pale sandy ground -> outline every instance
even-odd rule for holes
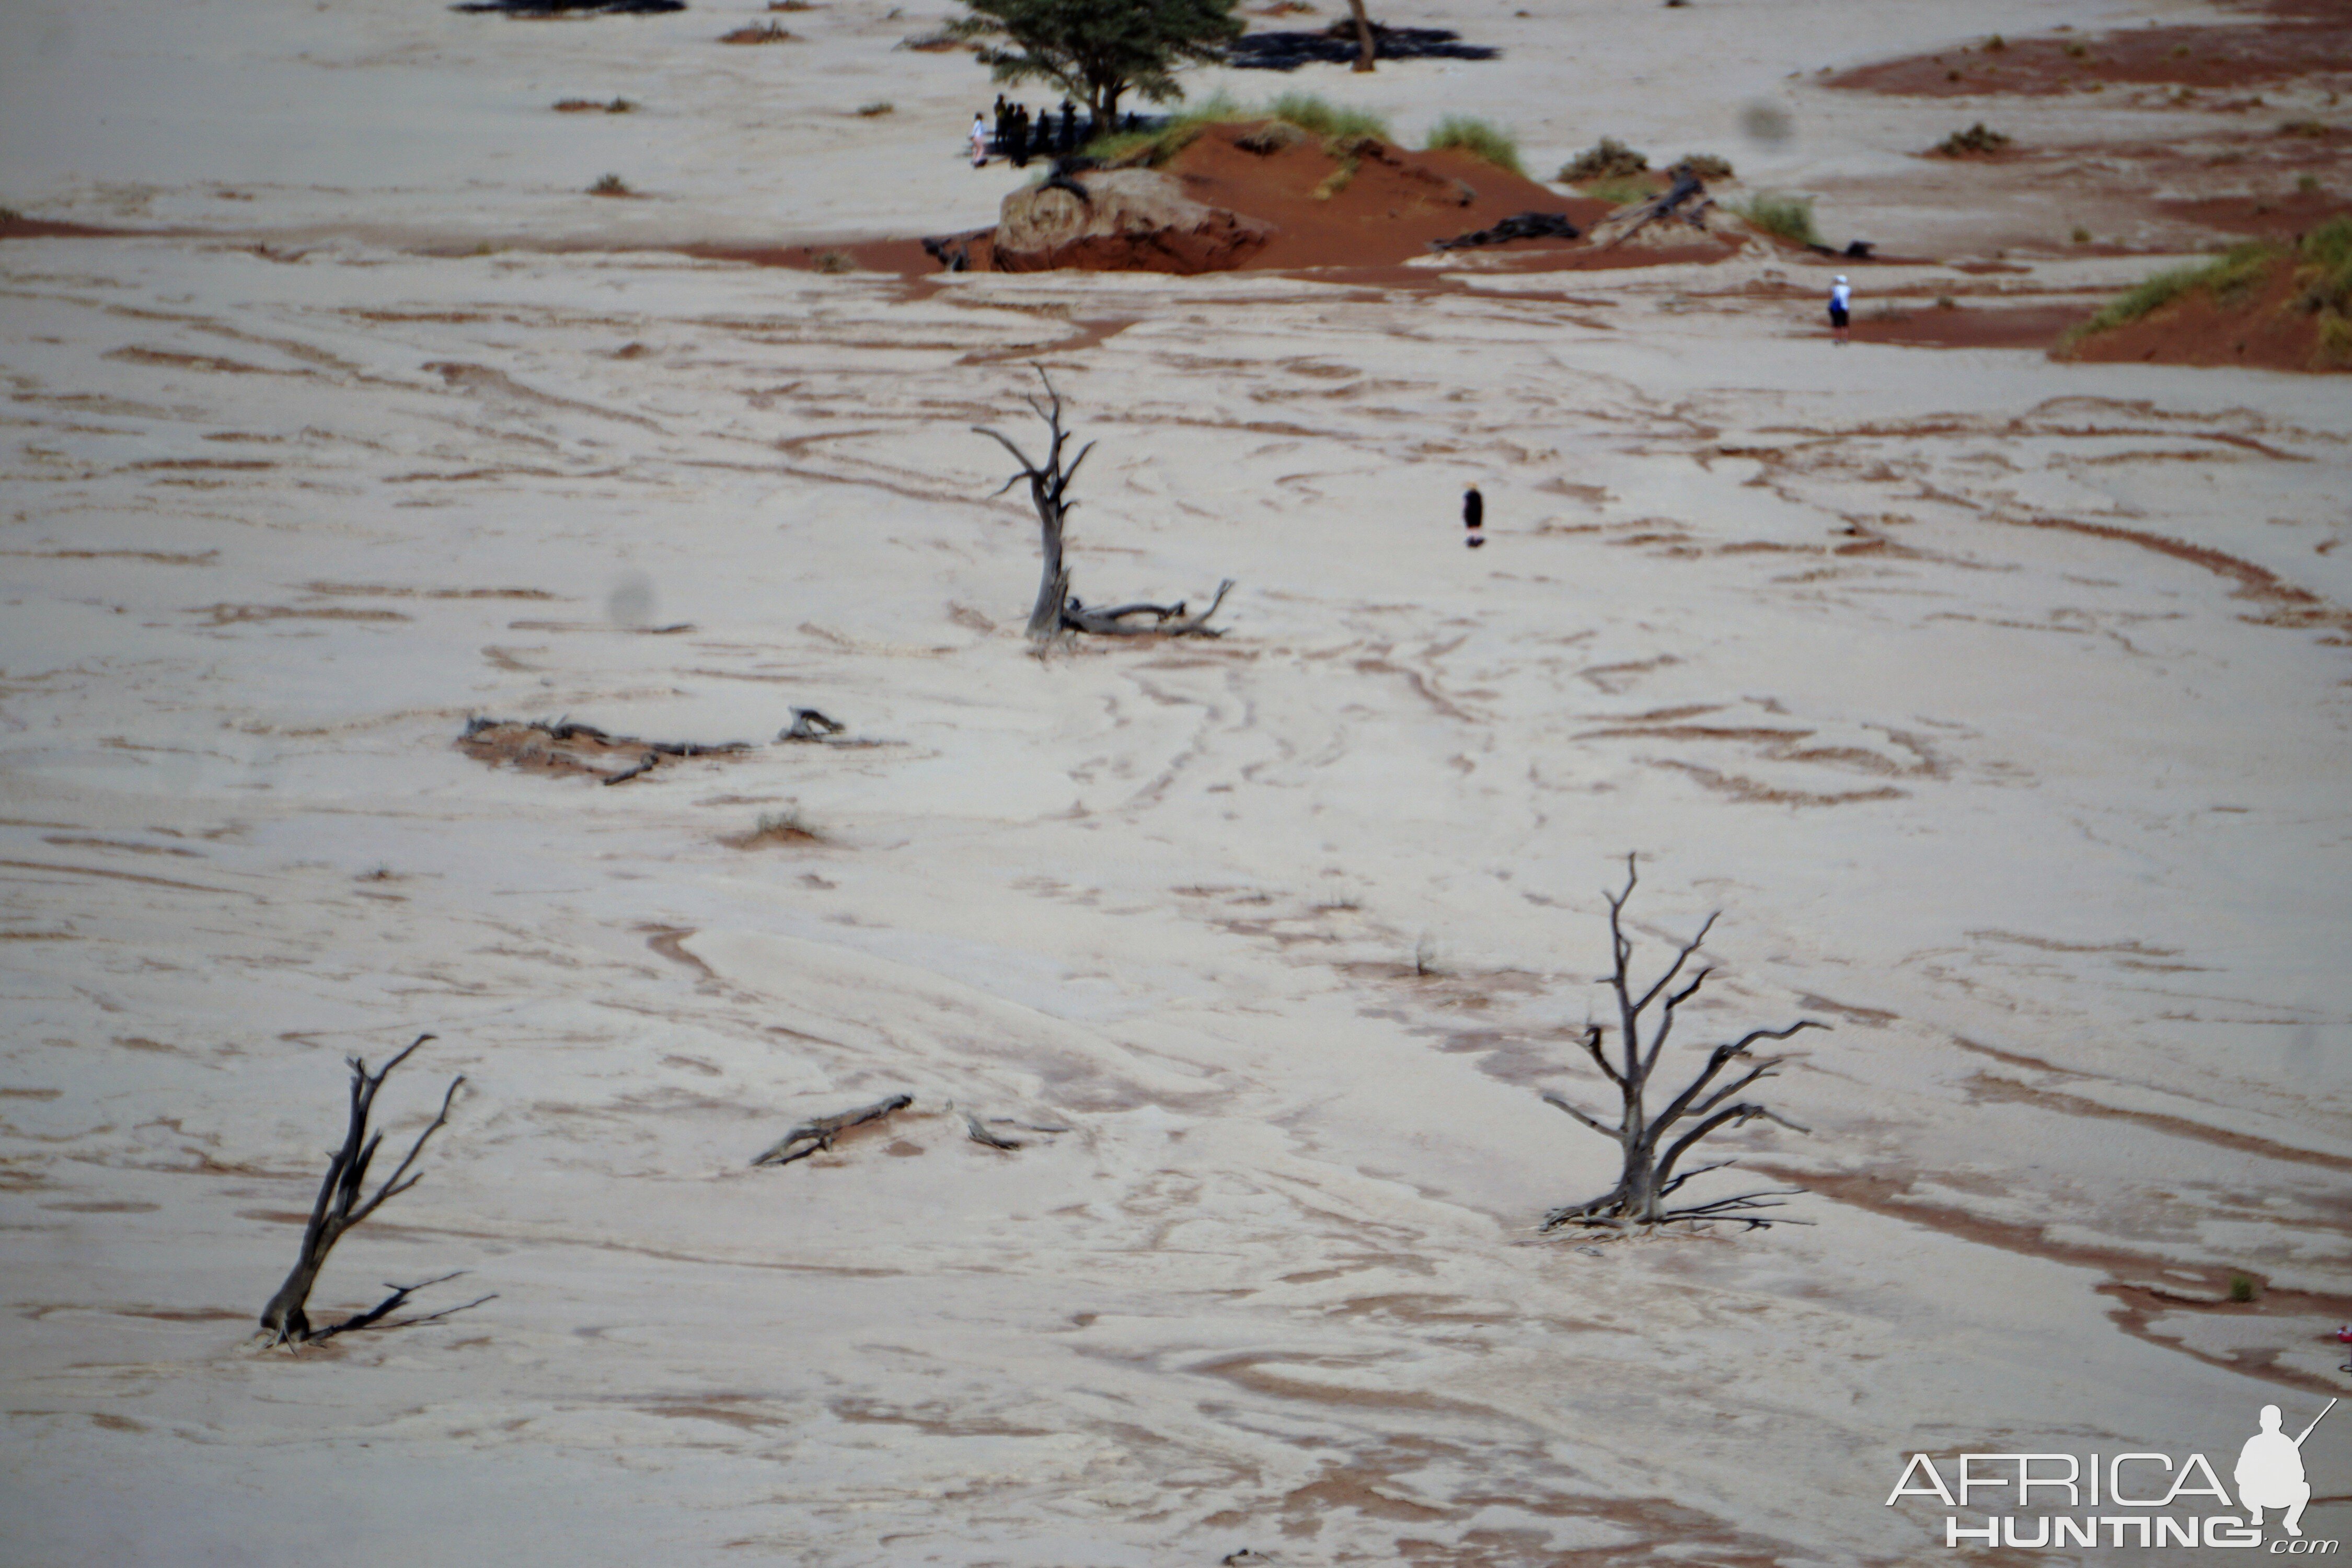
[[[1246,1544],[1277,1563],[1934,1562],[1942,1511],[1880,1506],[1909,1450],[2234,1451],[2270,1399],[2299,1426],[2335,1384],[2352,1145],[2345,789],[2352,416],[2339,379],[2054,364],[2028,353],[1827,348],[1806,305],[1738,291],[1759,268],[1506,279],[1444,297],[1281,280],[967,277],[944,289],[693,263],[664,252],[417,256],[417,237],[818,237],[984,222],[1010,175],[958,168],[951,141],[982,88],[968,61],[886,49],[933,19],[848,4],[795,18],[806,52],[711,46],[735,12],[540,26],[395,7],[141,4],[0,13],[0,199],[42,216],[243,227],[246,237],[9,242],[0,255],[9,416],[0,551],[0,948],[7,965],[0,1163],[0,1558],[10,1563],[1209,1563]],[[1786,75],[1948,39],[1944,6],[1765,4],[1430,10],[1512,51],[1502,64],[1301,78],[1419,122],[1508,99],[1541,167],[1599,134],[1728,148],[1738,103],[1778,94],[1815,133],[1741,158],[1785,184],[1886,174],[1954,110],[1810,96]],[[1599,893],[1640,850],[1644,957],[1717,907],[1719,973],[1688,1037],[1817,1016],[1774,1101],[1815,1131],[1733,1141],[1781,1170],[1881,1176],[1909,1217],[1817,1194],[1769,1235],[1538,1243],[1540,1210],[1606,1185],[1610,1152],[1537,1098],[1594,1089],[1569,1054],[1605,958]],[[471,1080],[419,1186],[337,1253],[319,1306],[457,1267],[495,1300],[447,1322],[289,1356],[247,1346],[339,1121],[342,1058],[440,1035],[385,1093],[398,1135],[457,1071]],[[1096,452],[1072,558],[1084,595],[1200,595],[1235,576],[1223,642],[1027,654],[1034,528],[971,423],[1018,422],[1032,359],[1051,364]],[[890,744],[687,763],[619,789],[486,769],[449,745],[467,714],[575,718],[659,738],[766,741],[800,703]],[[2126,1334],[2097,1251],[2263,1275],[2277,1310],[2161,1312]],[[783,1172],[743,1167],[793,1121],[900,1089],[919,1100],[892,1131]],[[2311,1441],[2315,1537],[2352,1523],[2352,1419]],[[2017,3],[1972,8],[1971,29],[2201,12]],[[1009,1155],[971,1144],[947,1103],[1071,1130]],[[2318,597],[2285,610],[2161,542],[2218,550]],[[749,852],[719,842],[789,806],[826,842]],[[2145,262],[2042,268],[2033,289],[2105,288]],[[1460,548],[1454,495],[1486,485],[1496,542]],[[552,117],[555,96],[642,95],[640,117]],[[572,194],[610,168],[656,199],[600,204]]]

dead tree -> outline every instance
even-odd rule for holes
[[[411,1286],[388,1285],[394,1294],[374,1309],[322,1330],[313,1330],[306,1314],[307,1299],[335,1245],[390,1198],[412,1188],[422,1176],[409,1173],[428,1139],[446,1122],[455,1094],[467,1079],[461,1075],[452,1081],[435,1119],[421,1131],[400,1163],[370,1197],[362,1198],[368,1171],[383,1138],[380,1131],[371,1135],[368,1124],[375,1095],[390,1074],[433,1036],[424,1033],[374,1073],[369,1073],[363,1058],[348,1058],[351,1075],[348,1130],[342,1147],[333,1153],[304,1232],[298,1262],[259,1317],[260,1330],[271,1335],[271,1345],[307,1342],[374,1324],[404,1303],[409,1295],[439,1279]]]
[[[1359,47],[1359,55],[1351,68],[1356,73],[1370,73],[1375,71],[1376,42],[1373,25],[1369,18],[1364,0],[1348,0]]]
[[[1675,1208],[1666,1201],[1696,1176],[1733,1164],[1730,1159],[1681,1170],[1683,1158],[1711,1134],[1760,1119],[1802,1132],[1809,1131],[1742,1095],[1749,1087],[1774,1075],[1784,1058],[1752,1056],[1751,1047],[1763,1041],[1787,1039],[1806,1027],[1827,1028],[1817,1020],[1801,1019],[1781,1029],[1751,1029],[1734,1042],[1714,1046],[1699,1073],[1653,1115],[1648,1109],[1651,1084],[1674,1025],[1675,1010],[1697,993],[1711,970],[1701,966],[1675,989],[1686,963],[1699,949],[1717,915],[1711,914],[1657,978],[1636,995],[1630,972],[1633,945],[1622,930],[1622,911],[1636,884],[1634,856],[1628,856],[1628,880],[1621,893],[1607,894],[1613,959],[1611,984],[1618,1009],[1616,1050],[1605,1049],[1606,1025],[1588,1023],[1580,1044],[1622,1097],[1620,1120],[1612,1127],[1551,1092],[1542,1098],[1577,1121],[1620,1143],[1622,1171],[1615,1187],[1589,1201],[1551,1209],[1544,1219],[1546,1231],[1570,1223],[1619,1227],[1732,1217],[1757,1228],[1773,1223],[1757,1215],[1799,1189],[1765,1189]],[[1654,1021],[1644,1041],[1642,1023],[1655,1007]]]
[[[1000,443],[1023,467],[994,494],[999,497],[1025,479],[1040,521],[1043,562],[1039,591],[1027,626],[1027,636],[1042,644],[1066,631],[1102,636],[1220,636],[1206,624],[1234,584],[1224,580],[1209,609],[1196,616],[1188,615],[1182,601],[1171,607],[1138,603],[1106,611],[1087,608],[1071,595],[1068,571],[1064,561],[1064,534],[1066,516],[1078,503],[1068,496],[1068,487],[1096,443],[1089,441],[1065,466],[1062,456],[1070,435],[1062,426],[1062,401],[1041,366],[1035,367],[1048,396],[1046,403],[1031,396],[1025,402],[1049,427],[1049,444],[1043,465],[1031,461],[1016,445],[997,430],[973,426],[973,430]]]

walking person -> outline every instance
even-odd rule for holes
[[[1828,310],[1835,346],[1845,346],[1850,341],[1851,290],[1846,275],[1838,275],[1835,279],[1829,299]]]
[[[1465,489],[1463,503],[1463,518],[1465,532],[1465,541],[1467,547],[1473,549],[1481,548],[1486,541],[1483,532],[1483,498],[1476,485],[1473,483]]]
[[[977,110],[969,134],[973,168],[977,169],[984,166],[987,159],[990,137],[985,116]]]

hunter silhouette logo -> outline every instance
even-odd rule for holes
[[[2263,1406],[2259,1415],[2260,1431],[2245,1442],[2233,1472],[2242,1507],[2248,1510],[2248,1525],[2260,1529],[2265,1509],[2284,1509],[2281,1524],[2290,1537],[2301,1537],[2300,1520],[2312,1494],[2302,1460],[2301,1446],[2336,1402],[2334,1398],[2298,1436],[2287,1438],[2282,1430],[2281,1408],[2272,1404]]]
[[[2279,1405],[2261,1406],[2255,1433],[2242,1444],[2231,1477],[2237,1493],[2233,1513],[2231,1494],[2203,1453],[2189,1453],[2183,1460],[2158,1451],[2082,1456],[2062,1453],[1967,1453],[1943,1462],[1958,1468],[1949,1480],[1929,1454],[1914,1453],[1885,1502],[1890,1507],[1906,1498],[1932,1498],[1952,1510],[1977,1510],[1985,1522],[1969,1525],[1956,1512],[1944,1518],[1944,1543],[2031,1550],[2080,1546],[2253,1549],[2264,1547],[2263,1515],[2275,1510],[2281,1536],[2267,1542],[2271,1554],[2333,1554],[2338,1542],[2305,1539],[2300,1522],[2314,1492],[2304,1465],[2303,1446],[2338,1401],[2332,1399],[2296,1436],[2287,1435]]]

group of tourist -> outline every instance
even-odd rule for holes
[[[973,167],[982,167],[992,155],[1005,157],[1018,167],[1033,159],[1071,155],[1108,128],[1096,123],[1090,115],[1082,126],[1077,107],[1066,96],[1055,111],[1051,106],[1034,113],[1027,105],[1010,102],[1001,93],[995,100],[992,125],[989,112],[976,112],[969,135]],[[1129,130],[1141,125],[1140,116],[1130,114],[1125,118]]]
[[[1008,158],[1017,166],[1024,165],[1033,158],[1072,153],[1092,136],[1094,128],[1089,123],[1082,135],[1076,107],[1066,96],[1056,111],[1050,107],[1034,114],[1027,105],[1009,102],[1001,93],[995,100],[992,127],[988,113],[976,113],[970,134],[973,167],[982,167],[992,153]]]

